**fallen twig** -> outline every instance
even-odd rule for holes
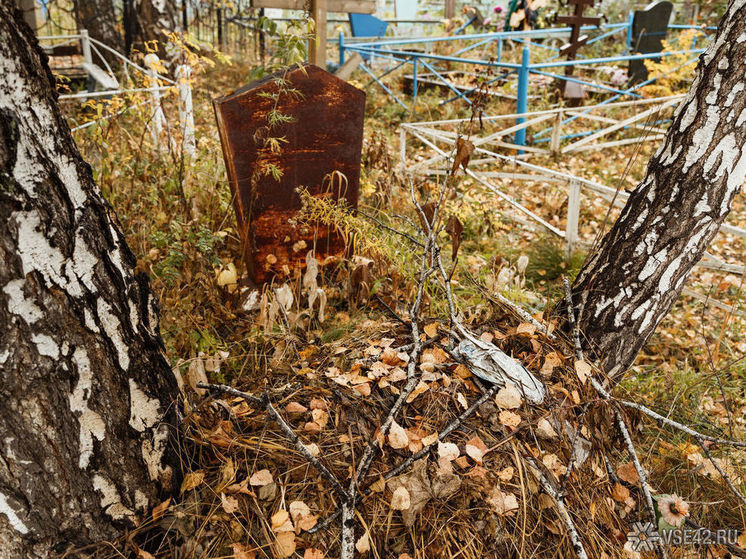
[[[547,326],[536,319],[525,309],[496,291],[489,291],[486,286],[480,283],[473,275],[466,273],[469,279],[480,291],[486,298],[493,300],[509,308],[525,322],[532,324],[537,330],[551,340],[557,338],[554,334],[549,332]]]
[[[615,400],[623,406],[635,409],[657,421],[659,423],[676,429],[685,433],[701,442],[706,441],[718,444],[742,448],[746,448],[746,442],[723,439],[701,433],[685,425],[670,419],[641,404],[625,400],[617,399]]]
[[[607,400],[612,400],[622,405],[636,410],[654,419],[659,423],[676,429],[685,433],[701,442],[708,441],[714,443],[742,448],[746,448],[746,442],[724,439],[703,434],[683,424],[668,418],[639,403],[615,398],[591,375],[590,381],[601,397]],[[568,319],[574,324],[574,313],[570,305],[568,312]],[[579,335],[574,337],[579,341]]]
[[[396,313],[378,294],[374,294],[374,296],[380,304],[384,306],[384,307],[393,318],[405,326],[409,326],[409,324]]]
[[[735,486],[733,482],[717,461],[716,461],[703,441],[697,441],[705,454],[710,461],[734,494],[745,506],[746,504],[746,498]]]
[[[555,336],[549,332],[546,326],[537,320],[527,311],[498,292],[490,293],[490,296],[496,298],[501,303],[512,309],[520,318],[536,327],[537,331],[545,335],[550,339],[554,339]]]
[[[577,459],[577,441],[580,436],[581,430],[583,427],[586,415],[592,402],[586,402],[583,406],[579,415],[580,417],[571,441],[571,453],[567,469],[560,484],[560,491],[564,496],[565,492],[565,488],[568,481],[575,466],[575,463]]]
[[[648,509],[650,513],[653,524],[656,524],[657,520],[651,489],[647,478],[647,474],[642,466],[632,440],[627,426],[622,415],[616,408],[614,414],[617,425],[625,441],[629,453],[639,478]]]
[[[523,456],[526,463],[530,465],[539,481],[546,492],[554,502],[558,512],[558,516],[564,523],[574,549],[579,559],[589,559],[572,519],[565,505],[563,497],[558,493],[531,457]]]
[[[576,320],[572,297],[571,287],[567,278],[563,277],[562,279],[565,292],[565,297],[567,308],[568,321],[572,330],[576,357],[580,361],[584,360],[580,338],[578,324]],[[561,486],[563,491],[572,471],[576,458],[576,440],[579,435],[582,423],[582,419],[580,423],[576,428],[572,443],[572,449],[570,458],[568,468],[562,481]],[[588,402],[581,412],[581,419],[584,418],[588,408]]]
[[[427,228],[427,240],[423,250],[417,294],[409,312],[411,333],[413,344],[407,365],[407,382],[386,417],[379,430],[379,436],[385,439],[398,413],[418,383],[416,372],[417,361],[422,347],[419,334],[418,319],[426,282],[435,269],[427,263],[435,241],[435,233],[425,217],[424,222]],[[358,485],[363,481],[380,449],[375,438],[367,444],[346,492],[347,498],[343,503],[342,512],[341,559],[352,559],[354,555],[354,525],[355,509]],[[413,201],[424,217],[424,213],[416,200],[413,184],[410,183],[410,190]],[[433,223],[438,211],[436,206]],[[443,198],[441,191],[441,203]]]
[[[403,237],[410,241],[412,243],[424,249],[425,245],[410,235],[404,232],[398,230],[390,226],[383,223],[375,217],[363,212],[358,207],[354,212],[370,220],[383,229]]]
[[[355,513],[355,505],[354,496],[349,502],[343,502],[341,507],[342,515],[341,546],[341,558],[353,558],[355,551],[354,519]]]
[[[614,412],[615,420],[625,442],[639,479],[650,517],[655,526],[657,519],[651,490],[646,473],[640,461],[626,423],[620,411],[615,408]],[[577,359],[583,361],[583,355],[578,324],[575,317],[575,312],[572,297],[571,287],[567,278],[563,277],[568,320],[572,333]],[[592,383],[601,397],[606,400],[610,400],[610,394],[591,376]],[[667,557],[666,551],[661,546],[660,550],[664,558]],[[573,446],[573,456],[575,451]]]
[[[490,387],[482,396],[473,403],[456,418],[445,427],[438,435],[438,441],[444,441],[446,437],[456,429],[483,404],[490,398],[496,394],[501,386],[495,384]],[[420,450],[394,468],[382,475],[385,480],[390,479],[398,475],[414,463],[434,450],[438,447],[434,444]]]
[[[246,393],[226,385],[201,383],[197,384],[198,388],[206,389],[212,393],[223,393],[241,398],[253,405],[257,405],[263,407],[274,420],[293,443],[298,451],[318,470],[322,477],[330,483],[343,502],[347,502],[349,497],[337,478],[318,458],[314,456],[293,430],[285,421],[271,402],[265,393],[260,397]]]
[[[565,298],[567,306],[567,315],[569,324],[571,328],[577,360],[584,361],[582,346],[580,340],[579,328],[576,320],[573,301],[572,300],[572,294],[571,287],[567,278],[563,276],[562,280],[565,292]]]
[[[491,397],[495,395],[500,387],[492,384],[490,388],[477,400],[456,418],[447,425],[439,434],[438,441],[442,441],[457,428],[483,404]],[[432,445],[425,447],[402,462],[402,463],[382,474],[383,480],[388,480],[400,474],[414,463],[419,460],[425,457],[438,447],[434,443]],[[308,531],[312,534],[322,530],[331,524],[342,512],[342,508],[338,507],[332,514],[318,523]],[[370,487],[366,487],[360,492],[364,497],[371,493]]]

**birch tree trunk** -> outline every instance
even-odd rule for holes
[[[153,41],[159,41],[159,56],[163,58],[167,55],[163,47],[168,39],[168,33],[179,29],[178,16],[178,11],[174,0],[135,0],[136,36],[135,45],[146,53],[145,43]]]
[[[119,28],[118,21],[120,15],[113,0],[75,0],[74,5],[76,20],[79,29],[86,29],[91,37],[120,52],[124,51],[124,38]],[[113,55],[101,48],[101,53],[111,64],[120,62]]]
[[[117,527],[135,524],[158,498],[177,483],[174,455],[168,449],[177,385],[164,354],[159,332],[157,307],[146,276],[135,274],[135,262],[111,209],[94,184],[90,167],[82,160],[67,125],[59,112],[52,86],[54,80],[30,30],[7,3],[0,3],[0,154],[0,422],[0,556],[16,558],[46,557],[62,549],[117,535]]]
[[[689,92],[677,110],[662,146],[649,163],[646,177],[633,192],[620,217],[602,241],[599,249],[588,259],[574,283],[575,306],[580,309],[579,324],[589,347],[600,360],[607,373],[613,377],[623,374],[677,299],[685,282],[731,210],[732,201],[741,188],[746,172],[746,0],[731,0],[713,41],[699,60],[696,77]]]

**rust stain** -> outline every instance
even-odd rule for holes
[[[365,93],[315,66],[307,64],[275,73],[213,101],[236,212],[239,232],[244,246],[244,256],[249,274],[253,281],[262,283],[287,270],[294,270],[304,265],[306,251],[315,247],[317,259],[322,260],[327,256],[343,254],[345,246],[341,236],[320,225],[303,228],[291,222],[301,205],[296,188],[303,185],[314,195],[329,194],[324,179],[336,171],[345,175],[348,184],[343,192],[331,192],[333,199],[344,197],[350,206],[357,207],[365,98]],[[279,91],[278,80],[284,78],[286,86],[300,92],[300,96],[285,92],[280,94],[276,110],[293,118],[292,122],[282,123],[269,130],[268,117],[276,102],[271,96]],[[258,176],[261,154],[284,172],[279,181],[270,175]],[[268,154],[263,141],[268,136],[285,138],[280,154]],[[306,242],[306,250],[293,250],[293,245],[302,240]]]

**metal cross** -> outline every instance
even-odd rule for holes
[[[568,60],[575,60],[577,51],[580,47],[584,46],[588,39],[587,35],[580,35],[582,25],[592,25],[599,26],[601,19],[600,17],[592,17],[583,15],[583,11],[586,6],[593,6],[596,0],[568,0],[568,4],[575,6],[574,15],[556,16],[555,22],[561,24],[566,24],[572,27],[571,32],[570,41],[560,49],[560,54],[566,54]],[[572,75],[574,66],[566,66],[566,75]]]

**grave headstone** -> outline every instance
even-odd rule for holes
[[[571,103],[575,102],[579,102],[586,98],[587,96],[585,89],[583,85],[575,82],[566,81],[563,92],[564,98],[568,100]]]
[[[663,48],[662,42],[666,37],[668,26],[673,8],[673,4],[666,0],[649,4],[644,10],[635,11],[632,24],[632,51],[636,53],[654,53],[661,52]],[[636,83],[648,79],[648,72],[643,60],[629,60],[629,75],[631,80]]]
[[[326,256],[343,254],[346,247],[341,235],[321,224],[310,226],[296,224],[293,220],[302,204],[297,188],[304,185],[313,196],[330,196],[334,199],[344,198],[349,206],[357,207],[365,100],[365,92],[315,66],[307,64],[273,74],[213,101],[218,125],[248,272],[254,282],[260,283],[303,267],[307,251],[314,249],[316,258],[322,261]],[[293,118],[270,127],[268,116],[274,108],[282,114]],[[279,153],[273,152],[267,143],[269,137],[282,139]],[[282,172],[280,177],[265,173],[267,162]]]

